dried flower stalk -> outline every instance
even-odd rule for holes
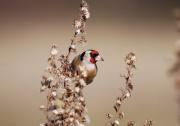
[[[178,108],[178,120],[180,124],[180,42],[179,40],[176,44],[175,59],[173,64],[169,71],[170,74],[173,75],[174,79],[175,87],[176,91],[176,95]],[[175,11],[175,15],[177,22],[177,27],[179,33],[180,31],[180,9],[176,9]]]
[[[67,55],[58,55],[58,49],[56,45],[53,45],[50,52],[50,56],[48,59],[49,66],[47,68],[43,76],[42,75],[42,80],[41,82],[42,86],[40,91],[43,92],[47,91],[47,105],[42,105],[41,104],[40,109],[45,112],[46,118],[46,122],[39,125],[42,126],[83,126],[90,121],[86,107],[86,104],[85,99],[83,93],[83,89],[86,85],[86,84],[80,75],[76,75],[72,74],[72,72],[70,68],[70,58],[71,54],[75,53],[77,44],[79,44],[87,42],[85,35],[85,27],[87,20],[90,16],[88,5],[86,1],[82,0],[80,7],[80,9],[79,16],[75,19],[73,23],[74,33],[72,40],[71,38],[71,43],[69,47]]]
[[[107,117],[108,121],[106,125],[115,126],[116,126],[120,125],[120,121],[124,118],[125,114],[125,113],[120,110],[120,109],[122,105],[125,101],[127,99],[131,96],[131,93],[133,89],[133,84],[132,80],[133,74],[133,69],[137,68],[135,67],[136,57],[134,53],[130,52],[125,58],[125,59],[127,74],[125,75],[120,76],[123,77],[125,80],[125,87],[123,88],[121,88],[121,95],[117,97],[115,103],[113,107],[115,112],[115,115],[113,115],[109,113],[108,112]],[[128,122],[127,126],[133,126],[136,124],[132,121]]]
[[[121,121],[122,121],[123,117],[124,119],[125,114],[122,110],[121,112],[121,107],[124,102],[129,98],[130,98],[133,90],[133,86],[134,87],[132,79],[133,79],[133,70],[136,69],[135,63],[136,61],[136,57],[134,53],[132,52],[130,52],[130,54],[129,52],[125,58],[126,67],[127,73],[125,75],[121,75],[125,80],[125,86],[121,88],[121,95],[117,97],[115,103],[113,107],[115,112],[115,114],[114,115],[109,113],[107,114],[107,118],[108,120],[106,124],[108,126],[119,126]],[[143,126],[152,126],[152,121],[150,120],[146,120],[146,121]],[[129,121],[127,124],[127,126],[135,126],[135,122],[133,121]]]

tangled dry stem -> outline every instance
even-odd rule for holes
[[[44,126],[83,126],[90,121],[89,119],[88,112],[86,108],[86,104],[85,99],[83,93],[83,89],[86,85],[86,84],[80,75],[73,75],[71,70],[70,67],[70,55],[76,52],[77,43],[78,44],[79,44],[87,42],[85,36],[85,27],[87,20],[90,16],[88,5],[84,0],[82,0],[80,7],[80,9],[79,16],[75,19],[73,23],[74,33],[72,40],[71,38],[71,43],[69,47],[67,55],[62,55],[58,56],[58,50],[56,45],[53,45],[51,49],[50,56],[48,59],[49,66],[47,68],[42,78],[41,85],[42,83],[41,92],[47,92],[47,105],[42,105],[41,104],[40,109],[45,112],[46,118],[46,122],[39,125]]]
[[[175,59],[173,64],[169,71],[170,74],[173,75],[174,79],[175,87],[176,91],[176,95],[178,108],[178,120],[180,124],[180,42],[179,40],[176,44]],[[176,9],[175,11],[175,15],[177,22],[177,29],[180,34],[180,9]]]
[[[126,68],[127,72],[125,75],[121,75],[121,77],[125,79],[125,86],[121,88],[121,95],[117,97],[115,103],[113,107],[115,112],[115,114],[113,115],[109,113],[107,114],[107,118],[108,120],[106,124],[108,126],[119,126],[121,121],[122,121],[123,117],[124,119],[125,114],[122,110],[121,112],[121,107],[124,102],[129,98],[131,97],[134,85],[133,84],[133,70],[137,67],[135,66],[136,58],[135,53],[131,52],[125,57]],[[150,120],[146,120],[143,126],[152,126],[152,121]],[[129,121],[127,124],[127,126],[135,126],[135,122],[133,121]]]
[[[48,59],[49,66],[46,69],[41,82],[42,87],[39,91],[47,93],[47,105],[41,105],[40,108],[45,114],[46,118],[46,122],[39,125],[42,126],[83,126],[89,123],[90,121],[89,117],[83,92],[84,87],[87,85],[83,79],[81,75],[74,75],[70,69],[71,63],[70,55],[76,53],[78,44],[87,43],[86,37],[86,33],[85,28],[87,20],[90,18],[89,8],[86,1],[82,0],[80,7],[80,11],[78,16],[73,23],[74,33],[69,46],[67,55],[58,55],[58,49],[56,45],[53,45],[50,52],[50,56]],[[121,96],[117,97],[114,107],[116,115],[107,114],[108,121],[107,125],[115,126],[120,124],[120,122],[124,117],[124,113],[120,109],[123,102],[130,97],[133,89],[132,76],[133,78],[133,69],[135,69],[135,65],[136,57],[134,53],[130,53],[125,57],[125,62],[127,66],[127,74],[122,76],[126,80],[125,87],[121,91]],[[152,126],[152,121],[147,120],[143,126]],[[132,121],[127,122],[127,126],[134,126],[136,122]]]

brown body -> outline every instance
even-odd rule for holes
[[[71,64],[71,67],[74,73],[75,74],[82,75],[83,78],[86,83],[89,84],[93,81],[94,78],[97,74],[97,65],[95,64],[89,63],[91,62],[83,61],[81,60],[80,55],[76,57],[75,57]],[[83,73],[85,73],[85,77],[84,75]]]

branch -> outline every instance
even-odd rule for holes
[[[108,112],[107,117],[108,121],[106,125],[115,126],[119,125],[121,120],[124,118],[125,113],[120,110],[120,109],[122,105],[125,101],[127,99],[131,97],[131,93],[133,89],[133,84],[132,80],[133,74],[133,69],[137,68],[135,66],[136,58],[135,54],[131,52],[131,53],[128,54],[125,58],[126,67],[127,73],[125,75],[121,75],[121,77],[125,79],[125,84],[124,88],[121,88],[121,96],[117,96],[113,109],[114,107],[115,115],[113,115],[109,113]],[[128,126],[133,126],[135,123],[133,121],[129,121],[131,122],[128,122]]]
[[[87,20],[90,16],[88,5],[84,0],[82,0],[78,17],[74,20],[73,24],[74,32],[67,54],[58,56],[58,50],[56,45],[53,45],[50,52],[50,56],[48,59],[49,66],[47,68],[42,78],[41,84],[42,86],[40,91],[43,92],[47,91],[47,105],[41,105],[40,108],[45,113],[46,117],[46,122],[39,125],[42,126],[84,126],[85,124],[90,122],[88,114],[86,107],[85,99],[82,91],[86,84],[83,79],[79,76],[77,75],[73,75],[71,70],[70,67],[70,56],[71,54],[76,52],[76,45],[82,43],[87,42],[86,38],[85,37],[85,27]]]

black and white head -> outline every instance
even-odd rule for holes
[[[96,64],[96,62],[100,61],[104,61],[104,60],[100,55],[98,51],[94,50],[88,50],[84,52],[80,55],[81,60],[92,64]]]

